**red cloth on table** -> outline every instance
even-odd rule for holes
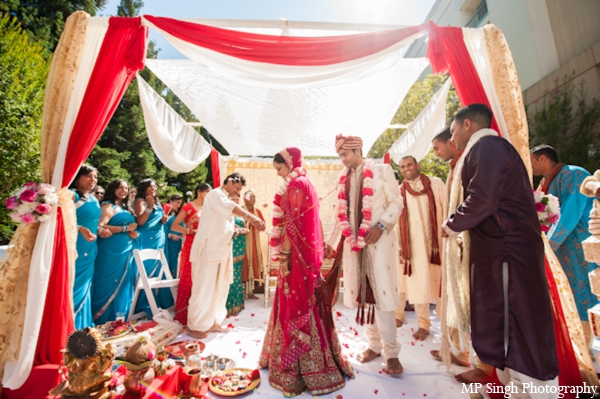
[[[113,396],[113,399],[154,399],[175,398],[185,383],[187,376],[183,371],[182,368],[177,366],[167,371],[165,375],[155,378],[151,384],[148,387],[144,396],[140,397],[134,397],[127,394]],[[198,398],[209,398],[205,395],[208,391],[208,384],[204,383],[201,389]]]
[[[425,25],[410,26],[405,28],[349,35],[344,35],[321,37],[301,37],[258,34],[226,29],[176,19],[144,15],[144,18],[165,32],[183,41],[230,56],[250,61],[283,65],[304,66],[319,66],[340,63],[368,56],[383,50],[424,29]]]

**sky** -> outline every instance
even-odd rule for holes
[[[141,14],[178,18],[231,19],[279,20],[283,16],[290,21],[308,21],[358,23],[396,25],[414,25],[422,23],[436,0],[144,0],[144,4]],[[183,58],[162,36],[150,28],[150,39],[155,41],[161,50],[158,57],[164,59]],[[109,0],[105,8],[98,13],[103,16],[114,15],[121,0]]]

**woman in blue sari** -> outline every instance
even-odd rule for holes
[[[173,194],[169,199],[168,203],[163,205],[163,209],[168,218],[168,219],[164,226],[166,236],[165,255],[169,264],[169,268],[173,278],[177,278],[179,256],[182,248],[182,233],[179,232],[172,229],[173,222],[174,222],[178,213],[181,208],[183,200],[182,196],[178,194]],[[185,226],[183,220],[180,225],[181,227]]]
[[[94,325],[92,315],[91,301],[92,283],[94,272],[94,266],[98,250],[97,242],[98,228],[98,223],[100,216],[100,206],[98,200],[92,193],[97,183],[98,175],[96,168],[84,164],[80,168],[71,186],[76,211],[78,235],[77,240],[77,251],[78,255],[75,265],[75,279],[73,289],[73,299],[76,329],[82,329]],[[106,235],[107,230],[103,229],[100,233]]]
[[[138,237],[136,220],[130,210],[128,192],[128,184],[122,180],[116,180],[107,185],[98,228],[104,228],[110,231],[111,235],[105,239],[101,237],[98,241],[98,255],[96,260],[93,283],[92,302],[92,312],[95,324],[97,325],[116,320],[119,315],[126,318],[130,310],[137,276],[132,251],[137,246],[135,242]]]
[[[151,179],[145,179],[138,184],[136,199],[134,203],[134,209],[141,239],[140,244],[140,249],[165,249],[166,237],[163,224],[168,220],[158,198],[158,189],[156,183]],[[158,308],[167,309],[173,306],[174,302],[169,288],[165,288],[154,292],[155,300]],[[148,277],[149,278],[157,277],[160,271],[161,267],[160,261],[148,260],[143,263]],[[141,291],[136,308],[136,312],[144,311],[148,316],[152,315],[145,293]]]

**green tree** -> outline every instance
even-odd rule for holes
[[[572,77],[566,75],[561,86],[545,95],[541,107],[536,113],[532,106],[527,109],[530,131],[530,143],[535,144],[549,144],[555,148],[559,156],[559,160],[564,163],[578,165],[592,172],[596,170],[600,162],[600,101],[594,98],[590,103],[585,102],[587,92],[584,81],[581,82],[577,92]]]
[[[205,162],[192,171],[184,174],[171,171],[157,158],[150,144],[145,127],[142,109],[140,102],[137,84],[133,82],[127,89],[112,118],[87,161],[97,167],[100,173],[100,184],[105,185],[117,178],[125,179],[132,185],[136,185],[145,178],[153,178],[159,186],[161,196],[164,200],[173,193],[184,193],[194,188],[198,182],[206,180],[208,172]],[[198,121],[192,113],[175,94],[162,83],[147,67],[139,73],[141,77],[158,93],[187,121]],[[117,13],[121,16],[137,16],[144,2],[140,0],[121,0]],[[152,40],[148,44],[147,58],[156,58],[160,50]],[[203,137],[208,138],[208,132],[204,129]]]
[[[123,17],[130,17],[137,16],[145,3],[141,0],[122,0],[120,4],[117,7],[117,15]]]
[[[428,74],[423,80],[417,80],[414,85],[410,89],[391,122],[393,124],[408,124],[414,120],[425,107],[434,95],[442,86],[448,76]],[[382,158],[385,154],[406,129],[386,129],[374,144],[368,154],[369,158]],[[447,163],[438,158],[433,155],[433,151],[430,151],[425,158],[420,161],[421,172],[428,175],[435,176],[445,179],[449,171],[449,167]],[[453,116],[460,107],[460,103],[452,85],[446,102],[447,121],[448,126]],[[399,170],[398,165],[392,161],[391,164],[394,169]]]
[[[66,18],[75,11],[82,10],[93,16],[106,5],[108,0],[5,0],[0,3],[0,12],[16,17],[22,27],[34,41],[38,42],[48,50],[53,51],[63,31]]]
[[[45,82],[48,70],[46,50],[39,44],[32,42],[20,27],[16,19],[0,13],[0,141],[1,145],[0,150],[0,243],[6,243],[12,235],[15,226],[4,206],[6,200],[16,188],[26,182],[40,179],[40,145],[42,110]]]

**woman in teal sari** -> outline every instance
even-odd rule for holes
[[[244,292],[242,280],[242,276],[243,264],[246,247],[246,234],[249,232],[245,225],[244,219],[234,215],[235,219],[235,235],[233,239],[233,259],[234,277],[232,285],[231,283],[226,305],[227,311],[227,315],[230,316],[239,314],[244,308]],[[233,202],[238,203],[239,201],[239,195],[234,193],[231,197]]]
[[[73,289],[73,299],[75,318],[75,329],[82,329],[94,325],[92,315],[91,301],[92,283],[94,272],[94,266],[98,250],[98,223],[100,216],[100,206],[98,200],[92,193],[97,183],[98,174],[95,168],[84,164],[80,168],[71,186],[76,211],[78,235],[77,240],[77,251],[78,255],[75,265],[75,279]],[[101,234],[105,234],[106,230],[102,230]]]
[[[130,309],[137,277],[132,251],[137,246],[135,242],[138,237],[136,220],[130,210],[128,198],[128,184],[122,180],[116,180],[107,185],[98,228],[105,228],[112,234],[105,238],[100,237],[98,241],[98,255],[96,259],[93,282],[92,301],[92,312],[94,321],[97,325],[116,320],[118,316],[127,317]]]
[[[179,257],[182,247],[182,233],[176,231],[172,229],[173,222],[174,222],[178,213],[181,208],[183,200],[182,196],[178,194],[173,194],[169,199],[168,203],[163,206],[163,209],[168,218],[168,219],[164,226],[166,236],[165,255],[169,264],[169,268],[173,278],[177,278]],[[180,224],[181,228],[185,226],[183,220]]]
[[[156,183],[151,179],[144,179],[138,184],[136,199],[134,203],[134,209],[141,239],[140,244],[140,249],[160,249],[165,250],[166,237],[163,224],[168,220],[158,198],[158,189]],[[156,304],[158,308],[167,309],[173,306],[174,302],[170,289],[164,288],[154,292]],[[148,278],[158,277],[161,267],[161,263],[157,260],[146,260],[144,265]],[[145,292],[141,292],[136,307],[136,313],[143,311],[151,318],[152,315]]]

